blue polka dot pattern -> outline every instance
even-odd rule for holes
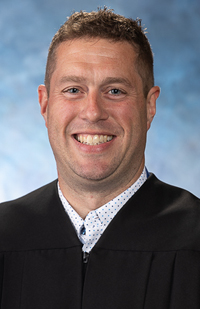
[[[82,250],[89,253],[94,246],[97,242],[107,227],[117,213],[125,204],[135,193],[143,184],[147,180],[147,175],[146,168],[144,168],[143,172],[137,181],[130,187],[125,191],[106,204],[93,211],[89,212],[84,221],[71,206],[68,202],[63,195],[61,191],[58,182],[58,190],[59,196],[64,207],[75,229],[80,240],[83,244]]]

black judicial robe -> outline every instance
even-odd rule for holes
[[[200,309],[200,200],[184,190],[170,186],[159,181],[152,173],[145,183],[117,214],[91,252],[88,261],[85,276],[83,281],[83,266],[81,244],[71,223],[59,199],[56,181],[41,188],[17,200],[1,204],[0,209],[0,309],[134,309]]]

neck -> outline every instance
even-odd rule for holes
[[[132,178],[124,182],[124,179],[117,182],[111,179],[107,180],[97,181],[90,181],[86,180],[79,183],[77,181],[73,181],[73,179],[63,178],[58,172],[58,176],[60,188],[64,196],[70,204],[80,216],[84,219],[90,211],[94,210],[98,208],[107,203],[114,198],[131,186],[140,176],[143,170],[144,166],[144,160],[141,165],[135,172]]]

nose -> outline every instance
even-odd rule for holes
[[[101,120],[106,120],[109,116],[107,111],[106,110],[105,106],[104,101],[101,97],[101,95],[95,92],[90,92],[92,93],[88,93],[87,97],[85,99],[83,103],[82,101],[83,106],[81,112],[80,111],[80,116],[81,118],[90,122],[97,122]]]

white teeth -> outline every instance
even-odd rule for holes
[[[98,135],[95,135],[93,138],[92,142],[94,143],[92,144],[99,144],[100,139]]]
[[[93,139],[91,135],[88,135],[87,138],[87,144],[92,144],[93,143]]]
[[[101,135],[99,141],[101,143],[105,142],[104,141],[104,139],[103,135]]]
[[[112,140],[113,137],[112,136],[108,136],[107,138],[107,142],[108,141]]]
[[[113,139],[113,136],[107,135],[93,135],[95,136],[89,135],[76,135],[76,139],[81,143],[91,145],[96,145],[110,141]]]

